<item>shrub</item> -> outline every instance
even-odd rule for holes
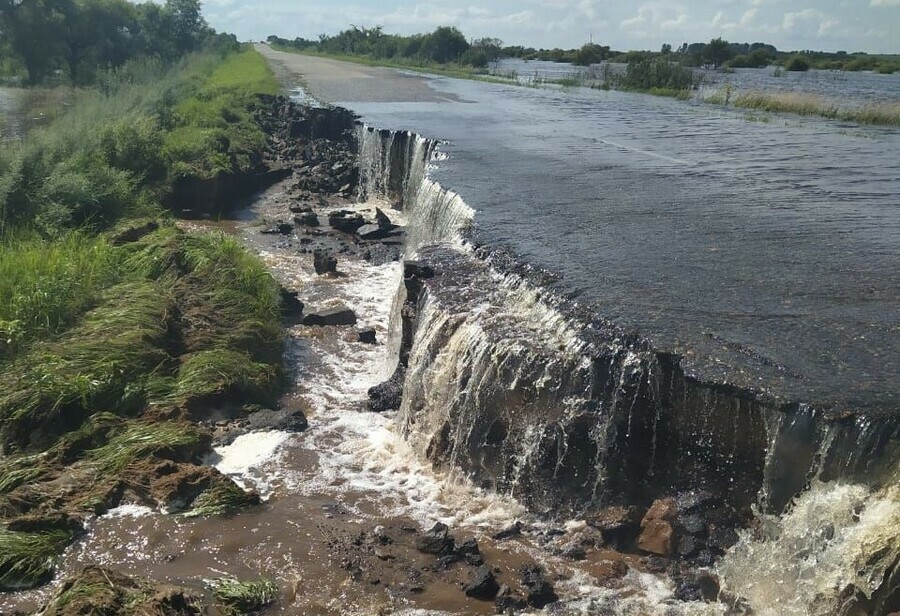
[[[787,62],[785,66],[787,71],[798,72],[804,72],[809,70],[810,68],[809,62],[803,58],[798,56],[792,56]]]

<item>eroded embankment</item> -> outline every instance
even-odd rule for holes
[[[465,240],[474,215],[460,197],[429,180],[426,171],[436,144],[411,133],[360,129],[361,182],[391,197],[406,212],[410,225],[405,282],[398,314],[399,366],[392,379],[372,391],[374,408],[399,408],[400,429],[411,444],[437,467],[460,472],[476,484],[516,498],[534,510],[555,518],[581,514],[602,526],[618,514],[619,531],[629,526],[620,512],[629,510],[635,525],[617,537],[619,546],[706,566],[727,552],[739,538],[734,531],[755,519],[754,506],[783,531],[743,537],[740,554],[755,550],[757,559],[732,557],[727,572],[733,578],[758,579],[766,544],[790,533],[791,516],[811,501],[823,506],[806,516],[807,525],[825,532],[836,523],[821,500],[834,485],[858,485],[857,510],[896,504],[891,487],[896,481],[900,424],[896,415],[835,415],[800,402],[786,402],[724,383],[706,382],[685,373],[678,356],[656,352],[649,344],[540,288],[543,274],[488,246],[474,247]],[[880,530],[870,537],[877,548],[825,538],[808,549],[843,552],[849,563],[872,549],[884,557],[860,566],[872,574],[862,582],[851,568],[835,564],[834,584],[819,601],[830,608],[857,600],[878,612],[897,599],[895,578],[900,533],[887,518],[873,514]],[[866,533],[862,524],[847,521],[846,532]],[[865,601],[880,587],[878,608]],[[763,609],[765,598],[755,595],[754,607]],[[748,589],[732,583],[737,594]],[[797,589],[798,596],[816,594]],[[788,507],[799,494],[800,504]]]

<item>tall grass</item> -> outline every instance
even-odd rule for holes
[[[278,586],[273,582],[264,578],[257,581],[241,581],[230,578],[222,578],[211,582],[213,593],[218,601],[221,611],[227,616],[238,616],[256,613],[276,601],[278,594]]]
[[[900,126],[900,102],[867,103],[860,106],[844,107],[815,94],[803,92],[767,92],[754,90],[743,92],[735,92],[729,85],[725,88],[713,93],[705,98],[706,102],[721,104],[759,111],[792,113],[800,115],[821,117],[861,123]]]
[[[48,531],[37,533],[27,533],[15,532],[0,528],[0,591],[10,591],[31,588],[46,582],[52,577],[59,551],[72,540],[72,535],[64,531]]]
[[[0,362],[13,356],[33,340],[48,338],[72,326],[77,318],[87,310],[95,306],[104,290],[120,279],[121,273],[116,250],[104,239],[77,232],[56,241],[48,241],[33,234],[20,234],[0,240],[0,296],[4,301],[0,302]]]

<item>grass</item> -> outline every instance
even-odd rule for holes
[[[842,107],[815,94],[800,92],[771,92],[757,91],[735,92],[730,85],[704,98],[707,103],[730,105],[735,107],[764,112],[781,112],[809,116],[815,116],[859,123],[900,126],[900,102],[871,103],[856,107]]]
[[[259,497],[255,494],[246,492],[229,479],[216,483],[197,497],[191,505],[191,509],[181,515],[185,517],[203,517],[228,515],[251,506],[259,504]]]
[[[202,439],[201,433],[195,429],[176,422],[164,422],[160,423],[128,423],[121,432],[113,435],[108,443],[87,453],[87,459],[95,471],[103,477],[120,472],[135,460],[163,453],[170,458],[185,457],[179,452],[194,450]]]
[[[52,578],[59,552],[72,540],[72,535],[64,531],[49,531],[38,533],[23,533],[0,529],[0,591],[10,591],[31,588],[42,584]]]
[[[218,602],[220,608],[225,616],[241,616],[255,613],[275,602],[278,596],[278,586],[272,581],[264,578],[256,581],[241,581],[231,578],[222,578],[211,582],[210,586]]]

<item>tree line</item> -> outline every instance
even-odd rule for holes
[[[149,57],[169,62],[212,41],[218,44],[237,45],[234,35],[217,35],[208,25],[202,15],[199,0],[166,0],[163,5],[150,1],[134,4],[126,0],[0,0],[0,56],[3,70],[8,74],[24,74],[28,84],[40,84],[53,75],[65,76],[73,84],[91,83],[99,72],[120,66],[137,57]]]
[[[292,40],[273,35],[268,37],[268,43],[288,48],[333,54],[364,56],[379,60],[400,60],[439,64],[454,63],[481,68],[500,58],[517,58],[527,60],[541,60],[587,66],[607,61],[629,64],[645,62],[649,58],[661,57],[688,67],[737,68],[761,68],[776,64],[791,70],[805,70],[812,68],[843,70],[875,70],[886,73],[900,70],[898,59],[862,53],[802,51],[785,52],[768,43],[733,43],[718,37],[707,42],[683,43],[676,48],[667,42],[659,51],[613,51],[610,46],[591,42],[575,49],[539,49],[521,46],[504,46],[503,42],[495,38],[468,40],[456,27],[440,27],[430,33],[407,36],[386,34],[380,26],[366,28],[352,27],[335,35],[320,35],[317,41],[298,37]]]

